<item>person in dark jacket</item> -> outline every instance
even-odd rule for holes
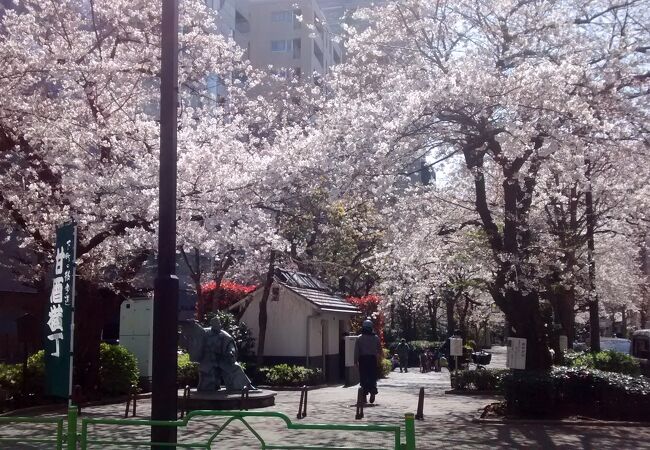
[[[410,348],[403,337],[400,342],[396,348],[399,357],[400,363],[400,372],[408,372],[408,356]]]
[[[358,336],[355,345],[355,365],[359,366],[360,382],[361,388],[363,389],[364,397],[370,394],[370,403],[374,403],[377,392],[378,366],[381,360],[382,351],[381,344],[379,337],[374,333],[372,321],[368,319],[363,322],[361,335]]]

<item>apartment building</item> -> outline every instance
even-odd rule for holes
[[[291,77],[307,79],[315,75],[325,75],[332,66],[341,62],[341,47],[332,39],[332,35],[327,27],[324,15],[314,0],[238,0],[236,4],[235,29],[235,40],[246,51],[246,55],[254,66]]]
[[[378,6],[385,3],[385,0],[317,0],[319,6],[322,11],[328,25],[333,34],[340,35],[342,30],[340,25],[343,23],[350,23],[350,16],[356,9]]]

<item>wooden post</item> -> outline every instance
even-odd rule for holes
[[[424,419],[423,414],[424,394],[425,394],[424,387],[420,387],[419,396],[418,401],[417,412],[415,416],[415,419],[419,420],[423,420]]]
[[[306,385],[304,385],[301,390],[301,394],[297,416],[297,419],[301,419],[307,416],[307,397],[308,389]]]
[[[355,420],[359,420],[364,418],[364,412],[363,410],[365,401],[365,397],[364,393],[363,388],[359,388],[358,391],[356,407],[356,411]]]

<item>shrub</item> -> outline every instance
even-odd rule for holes
[[[574,367],[578,367],[591,368],[608,372],[612,372],[635,376],[640,375],[641,371],[640,365],[638,361],[630,355],[612,350],[607,350],[596,353],[580,352],[568,352],[565,356],[565,362],[567,366]]]
[[[511,371],[504,369],[482,369],[480,370],[462,370],[451,374],[451,380],[452,388],[459,390],[472,391],[498,391],[502,389],[502,385],[503,377]]]
[[[385,378],[391,373],[392,369],[392,363],[390,359],[383,358],[381,361],[380,372],[380,378]]]
[[[273,386],[292,386],[313,385],[323,383],[322,371],[319,369],[311,369],[302,366],[283,364],[279,364],[271,367],[263,367],[259,369],[259,373],[263,377],[264,383]]]
[[[22,368],[20,364],[0,364],[0,390],[4,391],[7,398],[12,398],[20,393],[22,380]]]
[[[42,350],[30,356],[27,361],[27,372],[23,374],[22,364],[0,364],[0,390],[2,394],[0,398],[0,402],[5,403],[0,409],[5,409],[15,405],[15,401],[19,400],[23,404],[27,398],[32,398],[25,404],[29,404],[43,397],[44,391],[45,372],[44,365],[44,351]],[[25,389],[23,392],[23,376],[25,376]]]
[[[99,372],[100,380],[100,392],[109,396],[114,396],[128,393],[132,385],[136,385],[138,381],[139,373],[135,356],[126,348],[119,345],[112,345],[105,343],[100,343],[100,368]]]
[[[650,381],[644,378],[586,368],[556,367],[548,372],[515,372],[504,377],[503,381],[507,411],[518,415],[540,417],[552,415],[562,415],[579,414],[618,420],[650,420]]]
[[[179,387],[183,387],[187,386],[194,387],[198,385],[199,378],[198,363],[192,362],[188,353],[183,352],[179,352],[177,359],[177,383]]]
[[[504,377],[503,382],[504,393],[508,412],[525,416],[542,417],[550,415],[556,412],[556,403],[558,398],[554,378],[549,374],[544,372],[526,371],[514,371]]]

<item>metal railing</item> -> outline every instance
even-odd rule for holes
[[[54,444],[55,450],[63,450],[63,447],[67,440],[67,436],[63,434],[63,424],[66,417],[50,418],[26,417],[0,417],[0,432],[3,428],[3,425],[10,424],[29,424],[40,425],[47,424],[56,426],[53,437],[50,429],[50,436],[38,437],[34,437],[34,430],[29,430],[29,435],[18,437],[9,437],[5,438],[0,435],[0,443],[4,442],[11,443],[31,443]],[[74,411],[74,419],[76,425],[76,408]],[[74,447],[67,447],[71,450],[74,450]]]
[[[25,423],[38,424],[56,424],[55,436],[41,437],[0,437],[0,442],[55,444],[56,450],[78,450],[88,450],[89,446],[112,447],[145,447],[153,444],[164,447],[211,449],[214,442],[231,423],[238,422],[248,429],[259,443],[261,450],[282,449],[321,449],[378,450],[366,447],[345,447],[298,445],[292,445],[267,443],[260,433],[255,430],[246,418],[266,418],[279,420],[285,424],[287,430],[306,431],[310,430],[379,433],[391,437],[394,444],[389,447],[395,450],[415,450],[415,427],[413,414],[405,414],[404,423],[405,444],[401,438],[402,427],[397,425],[353,424],[322,424],[294,423],[285,415],[279,412],[251,411],[220,411],[204,410],[192,411],[181,420],[171,421],[163,421],[136,419],[123,419],[79,418],[76,406],[68,409],[66,434],[63,433],[65,417],[49,418],[0,417],[0,425]],[[124,427],[147,427],[155,426],[185,428],[193,418],[223,417],[227,420],[202,442],[183,442],[180,438],[177,444],[153,442],[149,440],[97,439],[92,437],[89,427],[97,425]],[[144,434],[149,435],[147,430]]]

